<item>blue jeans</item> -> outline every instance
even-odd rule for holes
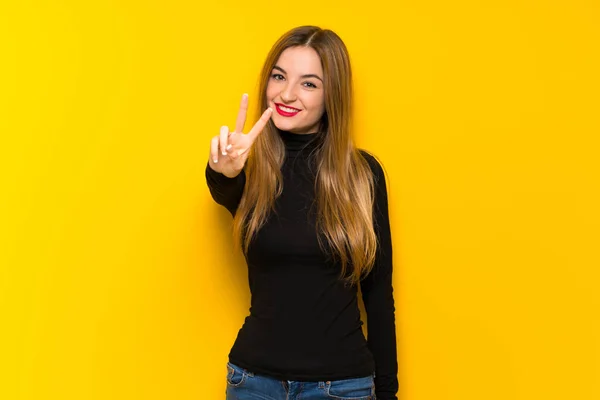
[[[329,381],[310,382],[300,381],[283,381],[261,375],[257,375],[245,369],[227,362],[227,379],[226,400],[336,400],[376,400],[375,394],[374,375],[363,377]]]

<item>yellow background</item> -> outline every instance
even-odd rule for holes
[[[377,154],[387,169],[394,251],[401,400],[600,399],[600,180],[599,141],[600,5],[596,0],[530,1],[276,1],[71,1],[11,0],[0,2],[0,314],[0,399],[223,399],[227,354],[248,310],[249,300],[244,259],[231,251],[230,214],[211,200],[204,177],[210,139],[223,123],[233,127],[241,93],[248,92],[253,105],[259,69],[271,45],[286,29],[306,23],[335,29],[348,45],[355,71],[357,100],[357,144]]]

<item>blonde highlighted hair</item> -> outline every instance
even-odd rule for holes
[[[312,47],[320,57],[324,74],[325,109],[318,134],[322,135],[322,143],[315,151],[316,168],[315,197],[317,212],[316,228],[320,247],[329,253],[340,265],[340,277],[350,284],[356,283],[373,268],[377,247],[377,239],[373,224],[374,178],[369,164],[354,144],[351,137],[351,125],[353,90],[350,60],[346,46],[337,34],[332,31],[314,26],[301,26],[288,31],[278,39],[268,54],[261,73],[259,87],[258,116],[269,106],[266,91],[273,68],[284,50],[296,46]],[[285,146],[272,120],[270,120],[251,148],[245,167],[246,183],[242,197],[233,221],[234,245],[246,254],[252,238],[265,223],[270,212],[274,211],[275,200],[282,192],[283,186],[281,169],[285,155]]]

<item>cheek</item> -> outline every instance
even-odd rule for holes
[[[312,94],[310,95],[305,97],[304,102],[313,112],[320,112],[323,110],[324,106],[323,96],[321,95]]]
[[[268,101],[270,101],[275,97],[277,92],[273,85],[269,84],[266,89],[266,96]]]
[[[321,114],[324,112],[325,106],[323,97],[322,95],[320,96],[314,96],[314,97],[310,99],[311,108],[313,112],[317,114]]]

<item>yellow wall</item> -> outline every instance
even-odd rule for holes
[[[11,0],[0,2],[0,322],[0,399],[224,399],[226,357],[249,306],[244,258],[231,252],[229,212],[213,203],[203,178],[210,140],[222,124],[234,125],[240,94],[249,92],[254,105],[257,73],[269,48],[281,33],[298,24],[316,24],[336,30],[349,46],[356,75],[358,144],[378,154],[387,169],[394,245],[401,393],[402,400],[600,399],[600,255],[599,101],[600,7],[596,0],[362,2],[306,0],[301,2],[249,1],[72,1]]]

